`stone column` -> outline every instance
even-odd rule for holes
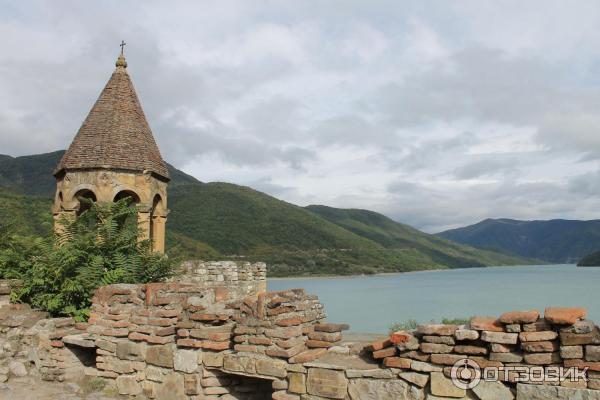
[[[167,217],[165,216],[156,215],[152,217],[152,235],[153,251],[163,254],[165,251],[165,243],[166,223]]]
[[[150,217],[150,212],[146,211],[138,211],[138,225],[140,230],[140,234],[139,239],[141,240],[145,240],[150,239],[150,230],[151,232],[150,225],[151,222]]]

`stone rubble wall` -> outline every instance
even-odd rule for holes
[[[43,380],[51,381],[55,380],[62,381],[77,376],[81,373],[80,362],[72,352],[65,348],[62,338],[69,334],[78,334],[82,332],[72,318],[54,318],[48,319],[46,313],[34,310],[24,304],[10,304],[0,307],[0,383],[8,381],[9,376],[21,377],[33,372]]]
[[[254,263],[234,261],[207,261],[192,260],[183,262],[180,267],[181,271],[171,280],[174,282],[194,284],[198,287],[226,287],[231,291],[232,296],[240,298],[249,295],[266,291],[266,286],[267,268],[265,263],[259,262]]]
[[[474,317],[467,326],[434,324],[418,326],[416,330],[395,332],[387,338],[369,345],[366,350],[383,368],[400,369],[399,377],[428,388],[432,395],[452,398],[513,399],[516,393],[518,399],[565,399],[574,397],[600,400],[600,331],[592,321],[586,320],[586,310],[581,308],[547,308],[542,318],[537,310],[508,312],[497,318]],[[466,359],[473,361],[482,370],[488,367],[570,367],[587,368],[586,379],[578,379],[575,383],[568,380],[561,382],[545,382],[541,385],[526,385],[539,382],[526,382],[517,384],[519,375],[517,371],[499,371],[499,382],[482,382],[472,390],[459,389],[450,381],[453,365]]]
[[[326,322],[323,307],[316,297],[297,289],[275,292],[258,292],[240,297],[230,285],[208,287],[202,283],[167,282],[141,285],[109,285],[96,290],[88,323],[76,323],[70,318],[51,318],[24,305],[7,305],[0,308],[0,380],[35,373],[45,380],[74,380],[84,375],[103,378],[125,398],[167,400],[262,399],[293,400],[346,399],[352,400],[491,399],[600,399],[600,332],[583,309],[548,308],[542,317],[537,311],[509,312],[497,318],[474,318],[465,326],[431,324],[409,331],[396,332],[374,343],[351,343],[343,340],[342,333],[349,326]],[[466,358],[479,366],[566,366],[587,367],[586,381],[538,384],[520,383],[512,373],[501,374],[498,382],[483,382],[471,389],[459,389],[450,380],[452,365]]]

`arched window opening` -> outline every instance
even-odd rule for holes
[[[140,199],[138,195],[134,192],[129,190],[123,190],[116,194],[113,201],[117,202],[124,199],[129,199],[131,205],[134,205],[140,203]]]
[[[164,251],[164,220],[165,209],[164,204],[162,198],[159,194],[156,194],[153,199],[153,202],[150,217],[150,222],[149,237],[153,244],[153,249],[156,251]]]
[[[79,216],[89,209],[91,206],[91,202],[96,202],[97,200],[96,196],[92,190],[84,189],[77,192],[74,197],[80,203],[77,210],[76,215]],[[62,192],[60,195],[62,196]],[[61,200],[62,202],[62,197]]]

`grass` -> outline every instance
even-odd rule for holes
[[[420,324],[414,319],[409,319],[405,321],[397,322],[391,324],[388,330],[390,334],[394,332],[401,331],[413,330],[417,328]],[[434,320],[430,321],[431,324],[435,324],[439,323],[447,325],[465,325],[470,322],[471,318],[442,318],[441,323]]]

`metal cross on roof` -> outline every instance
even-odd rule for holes
[[[126,43],[123,39],[120,45],[121,49],[121,55],[125,54],[124,53],[124,47],[126,44]]]

